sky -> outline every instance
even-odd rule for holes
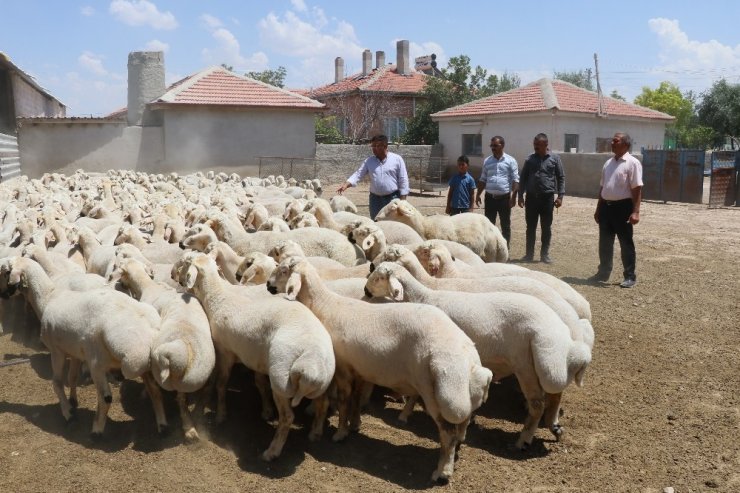
[[[103,116],[127,105],[127,55],[134,51],[164,51],[166,84],[215,65],[227,64],[239,73],[286,67],[286,88],[310,88],[334,82],[334,58],[342,56],[347,74],[360,71],[362,50],[385,51],[387,63],[395,63],[397,39],[409,39],[411,58],[434,53],[443,68],[451,56],[468,55],[472,66],[480,65],[490,73],[518,73],[523,84],[561,72],[594,68],[594,53],[598,54],[599,78],[605,95],[614,90],[632,102],[644,86],[655,88],[663,81],[670,81],[683,90],[700,94],[721,78],[740,84],[740,3],[736,0],[707,0],[703,2],[680,0],[625,0],[618,2],[575,0],[560,2],[539,0],[521,1],[473,0],[409,2],[380,0],[364,3],[342,0],[227,1],[161,0],[0,0],[0,48],[21,70],[34,77],[38,84],[67,106],[67,116]]]

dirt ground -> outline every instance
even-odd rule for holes
[[[630,290],[620,289],[619,258],[610,284],[598,287],[585,281],[597,267],[597,228],[592,218],[595,200],[567,197],[553,224],[553,265],[531,264],[569,282],[591,302],[596,341],[584,388],[571,387],[564,393],[563,439],[555,443],[547,429],[539,429],[533,449],[524,454],[511,449],[524,419],[523,401],[511,381],[494,385],[462,448],[449,491],[623,491],[660,492],[668,486],[678,491],[740,491],[740,209],[708,210],[706,205],[646,202],[642,207],[642,220],[636,228],[638,286]],[[336,417],[319,443],[307,441],[307,419],[300,410],[282,456],[276,462],[263,463],[258,455],[269,444],[274,428],[259,418],[258,396],[246,371],[235,371],[228,396],[229,418],[220,429],[206,421],[199,429],[208,439],[196,445],[184,445],[176,404],[170,395],[166,403],[173,432],[163,439],[156,435],[153,414],[140,382],[124,382],[116,388],[103,443],[93,443],[89,436],[95,405],[94,388],[89,384],[81,388],[79,422],[66,427],[51,387],[48,353],[23,343],[17,335],[0,335],[0,365],[27,357],[29,362],[0,367],[0,492],[71,491],[392,491],[436,488],[429,480],[438,456],[437,434],[433,422],[418,409],[405,427],[396,420],[400,405],[376,391],[359,431],[340,444],[330,442]],[[524,230],[523,210],[513,212],[512,259],[523,256]],[[444,196],[430,195],[409,197],[425,213],[443,212]],[[367,188],[348,190],[348,195],[367,210]],[[337,188],[329,185],[325,195]]]

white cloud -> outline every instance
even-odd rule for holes
[[[220,27],[224,24],[218,18],[209,14],[201,14],[200,19],[204,23],[207,28],[211,29],[215,29]]]
[[[233,66],[235,71],[239,73],[250,71],[260,71],[268,68],[268,56],[263,52],[259,51],[254,53],[250,56],[244,56],[241,52],[240,43],[230,31],[224,28],[220,27],[212,30],[212,35],[217,44],[215,48],[207,48],[202,50],[203,57],[206,62],[215,65],[219,65],[223,63]]]
[[[662,64],[656,68],[656,72],[673,72],[679,80],[683,76],[703,77],[708,86],[712,81],[724,76],[740,76],[740,44],[733,46],[723,44],[717,40],[701,41],[691,40],[686,32],[682,31],[676,19],[654,18],[648,21],[648,26],[658,37],[660,47],[659,58]]]
[[[157,39],[153,39],[145,44],[145,51],[161,51],[165,53],[169,52],[170,45]]]
[[[110,5],[109,10],[112,15],[120,21],[132,26],[139,26],[146,25],[155,29],[168,30],[175,29],[178,25],[174,15],[170,12],[160,12],[156,5],[146,0],[113,0]]]
[[[95,11],[93,7],[89,6],[85,6],[80,9],[80,13],[84,16],[89,17],[94,15]]]
[[[307,6],[303,0],[291,0],[291,4],[292,4],[294,9],[299,12],[304,12],[307,10]]]
[[[93,116],[97,117],[104,116],[127,105],[127,85],[126,78],[117,76],[112,80],[89,79],[76,72],[69,72],[61,76],[55,76],[50,79],[50,90],[53,94],[58,95],[60,99],[68,108],[67,116]]]
[[[103,57],[87,51],[78,57],[78,63],[87,70],[98,76],[104,76],[108,75],[108,71],[103,67]]]

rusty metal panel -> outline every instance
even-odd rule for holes
[[[730,151],[717,151],[712,153],[711,174],[709,208],[735,205],[737,197],[737,180],[738,170],[736,166],[736,162],[740,162],[740,152]]]
[[[661,200],[677,202],[681,201],[681,156],[679,151],[661,151],[664,153],[663,174],[663,187]]]
[[[682,169],[681,202],[696,203],[702,203],[704,177],[703,174],[705,165],[706,153],[702,150],[695,150],[693,151],[684,151],[682,155],[683,162]]]

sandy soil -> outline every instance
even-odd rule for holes
[[[594,286],[585,281],[597,268],[597,228],[592,219],[595,200],[568,197],[554,220],[553,265],[532,264],[569,282],[590,301],[597,340],[584,388],[569,387],[564,396],[564,439],[555,443],[547,430],[539,429],[534,447],[527,454],[511,450],[524,418],[523,401],[510,381],[495,385],[463,447],[449,491],[631,491],[660,492],[670,485],[676,492],[703,491],[740,492],[740,260],[740,209],[708,210],[705,205],[645,203],[636,233],[639,284],[632,290],[620,289],[618,271],[607,286]],[[396,420],[400,405],[376,392],[358,433],[339,445],[329,439],[337,420],[318,444],[307,441],[307,418],[300,412],[281,459],[264,464],[258,456],[270,441],[274,428],[260,419],[258,397],[246,371],[235,371],[228,397],[229,419],[220,429],[206,421],[199,429],[208,439],[197,445],[184,445],[176,405],[170,395],[166,408],[174,431],[166,438],[156,436],[152,409],[139,381],[117,385],[103,443],[92,443],[89,434],[95,406],[94,388],[85,384],[80,393],[80,421],[66,427],[51,387],[48,354],[23,342],[19,334],[0,335],[0,364],[28,357],[28,363],[0,366],[0,491],[382,491],[419,490],[435,487],[428,481],[439,451],[433,422],[418,409],[405,427]],[[523,210],[513,213],[512,258],[523,256]],[[426,213],[443,212],[444,196],[412,196],[410,200]],[[349,196],[367,209],[366,188],[348,190]]]

